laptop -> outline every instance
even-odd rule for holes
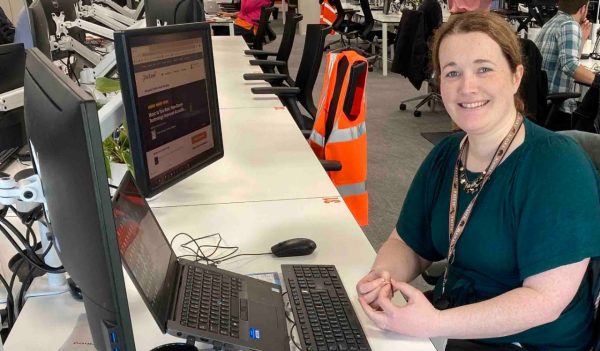
[[[220,8],[216,0],[205,0],[204,3],[204,10],[207,15],[216,15],[220,10]]]
[[[175,254],[146,201],[139,191],[131,174],[127,172],[113,198],[113,211],[119,248],[125,268],[163,333],[167,333],[178,337],[212,343],[217,348],[243,350],[278,351],[290,349],[281,288],[276,285],[221,269],[179,258]]]

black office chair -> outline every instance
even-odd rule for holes
[[[261,9],[261,14],[258,25],[256,33],[251,37],[244,37],[244,39],[248,45],[250,49],[262,50],[264,44],[268,43],[275,39],[275,35],[274,31],[270,27],[270,19],[272,15],[276,8],[274,7],[265,7]]]
[[[247,50],[243,53],[247,55],[252,55],[257,58],[254,60],[250,60],[250,64],[254,66],[260,66],[264,73],[276,73],[283,74],[289,77],[288,60],[291,54],[292,49],[298,24],[304,17],[300,14],[296,14],[292,12],[288,12],[286,15],[286,20],[280,44],[277,52],[266,51],[262,50]],[[252,74],[244,74],[244,80],[251,80]],[[274,60],[266,58],[274,56]]]
[[[362,27],[361,23],[352,20],[353,16],[360,11],[349,9],[344,9],[341,0],[329,0],[329,2],[336,10],[337,14],[336,18],[332,24],[331,27],[334,31],[340,35],[340,39],[329,43],[324,48],[324,50],[330,50],[333,45],[341,42],[343,46],[348,46],[349,44],[348,40],[357,38]]]
[[[331,29],[331,27],[319,24],[308,24],[303,52],[295,80],[291,85],[285,84],[286,80],[285,75],[281,74],[277,77],[273,77],[272,74],[264,74],[265,77],[255,76],[253,80],[269,80],[274,87],[255,87],[250,90],[255,94],[274,94],[278,96],[289,111],[298,126],[302,130],[310,130],[312,128],[317,111],[312,94],[315,82],[318,75],[322,59],[325,38]],[[308,116],[304,114],[300,111],[299,104],[308,112]]]

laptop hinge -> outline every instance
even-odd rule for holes
[[[184,266],[180,264],[178,259],[176,266],[176,272],[177,282],[174,286],[171,292],[171,298],[169,299],[170,303],[169,310],[169,314],[170,320],[176,320],[178,316],[177,315],[177,309],[178,297],[181,286]]]

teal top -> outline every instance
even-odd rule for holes
[[[463,234],[457,244],[455,261],[450,267],[447,292],[453,305],[458,306],[489,299],[521,286],[527,277],[567,264],[574,263],[586,258],[600,256],[600,180],[592,163],[577,143],[571,138],[548,131],[526,120],[524,125],[526,133],[524,142],[498,166],[482,190]],[[404,203],[396,228],[402,239],[420,256],[431,261],[439,261],[447,256],[449,243],[448,234],[448,217],[453,170],[464,133],[457,133],[441,141],[426,158],[414,178]],[[484,340],[491,343],[519,343],[533,345],[542,350],[584,350],[591,341],[593,310],[590,282],[588,275],[583,281],[574,299],[557,320],[511,336]],[[460,188],[458,217],[459,219],[473,197]],[[439,296],[441,288],[441,278],[434,295]],[[469,173],[467,179],[474,180],[478,174]]]

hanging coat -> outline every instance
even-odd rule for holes
[[[319,159],[340,161],[342,170],[328,172],[329,176],[357,221],[361,226],[368,225],[368,195],[366,187],[367,167],[367,140],[365,119],[366,115],[366,82],[368,63],[364,57],[353,51],[346,51],[339,53],[328,53],[326,57],[327,64],[323,86],[317,115],[309,141],[311,147]]]

